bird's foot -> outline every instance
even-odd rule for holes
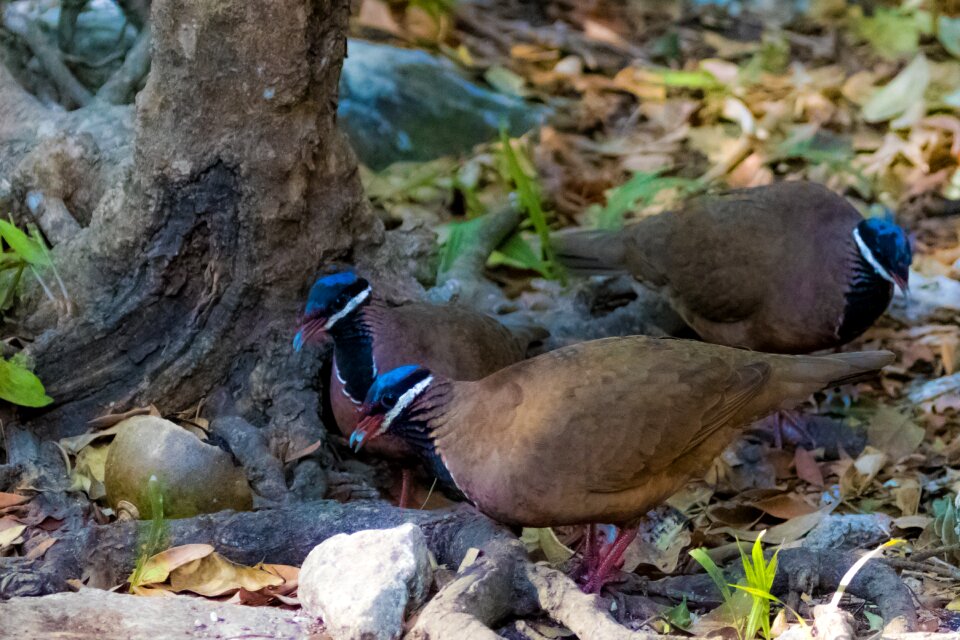
[[[598,593],[606,583],[610,581],[614,574],[623,566],[624,554],[626,550],[636,537],[638,533],[638,526],[620,529],[613,541],[596,550],[593,554],[593,558],[584,558],[584,567],[586,571],[581,579],[582,589],[585,593]]]
[[[405,468],[401,470],[401,488],[398,503],[398,507],[404,509],[409,508],[410,497],[413,480],[413,475],[410,469]]]
[[[784,441],[796,443],[804,442],[807,443],[814,443],[812,436],[803,424],[803,421],[799,413],[789,410],[780,410],[775,414],[773,419],[775,446],[779,449],[783,448]]]

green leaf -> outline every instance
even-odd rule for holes
[[[522,98],[529,95],[529,91],[526,87],[526,82],[524,78],[504,67],[500,65],[492,65],[484,74],[484,80],[500,93]]]
[[[713,560],[703,548],[689,550],[689,555],[701,565],[714,582],[723,597],[725,602],[729,602],[732,597],[732,593],[724,576]]]
[[[937,22],[937,36],[939,41],[948,52],[955,57],[960,58],[960,17],[950,17],[943,15],[939,15]]]
[[[687,603],[686,596],[684,596],[681,603],[669,609],[663,614],[665,619],[672,625],[681,629],[685,629],[690,626],[692,619]]]
[[[597,229],[617,229],[622,227],[625,214],[633,209],[647,207],[662,190],[676,188],[688,195],[702,188],[702,183],[698,180],[676,177],[662,177],[660,171],[654,172],[637,172],[625,183],[608,191],[606,205],[596,213],[594,218]]]
[[[731,583],[729,586],[733,588],[747,593],[755,598],[765,599],[778,604],[784,604],[781,600],[767,591],[753,587]]]
[[[516,188],[515,193],[521,209],[526,213],[539,238],[542,258],[550,277],[565,281],[564,272],[556,261],[549,230],[546,215],[542,207],[542,201],[539,185],[523,170],[506,128],[502,126],[500,130],[501,151],[505,165],[507,176]]]
[[[915,13],[903,11],[895,8],[877,7],[873,15],[858,18],[853,24],[855,31],[860,37],[869,42],[875,51],[880,55],[889,59],[895,59],[915,53],[918,49],[920,36],[924,26],[922,18]]]
[[[929,83],[931,75],[928,62],[923,54],[919,54],[892,80],[886,85],[874,93],[862,109],[862,116],[866,122],[875,123],[890,120],[904,113],[922,99]]]
[[[20,364],[13,361],[0,358],[0,398],[17,405],[29,407],[42,407],[52,403],[53,399],[47,396],[43,385],[39,378],[28,369]]]
[[[30,237],[11,223],[0,219],[0,234],[13,251],[32,266],[47,266],[51,264],[49,253],[45,249],[44,245]]]
[[[528,242],[518,233],[513,234],[494,251],[488,260],[487,265],[491,267],[503,265],[515,268],[536,271],[545,278],[549,278],[549,271],[546,264],[539,257]]]
[[[447,237],[440,250],[440,259],[438,267],[438,273],[445,273],[453,266],[457,257],[467,249],[478,243],[478,235],[483,223],[482,216],[472,220],[450,224],[446,226]]]
[[[813,164],[826,164],[836,167],[847,167],[855,156],[851,140],[833,133],[816,125],[803,125],[795,128],[786,139],[776,147],[775,159],[797,159],[804,160]]]
[[[704,70],[692,70],[694,71],[663,69],[653,71],[653,74],[660,83],[666,86],[671,87],[697,89],[712,89],[724,87],[713,74]]]
[[[882,630],[884,626],[884,622],[883,617],[867,610],[863,610],[863,614],[868,622],[869,626],[869,631],[874,632],[878,632]]]

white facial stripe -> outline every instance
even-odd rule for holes
[[[876,259],[873,254],[863,241],[857,228],[854,228],[853,235],[856,243],[863,257],[877,272],[880,276],[891,283],[895,282],[893,278],[886,269],[883,268]]]
[[[429,385],[433,381],[433,376],[429,376],[420,382],[401,395],[396,404],[392,409],[388,411],[380,428],[379,433],[385,432],[389,427],[394,419],[412,403]]]
[[[328,319],[323,328],[324,330],[328,330],[332,328],[334,324],[349,314],[367,299],[371,292],[371,288],[368,287],[353,298],[352,298],[342,310],[328,318]]]

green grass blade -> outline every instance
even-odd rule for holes
[[[689,555],[701,565],[714,582],[721,594],[725,602],[729,602],[733,595],[723,574],[712,559],[703,548],[689,550]]]
[[[548,272],[552,278],[565,281],[565,274],[556,260],[550,237],[550,232],[546,214],[543,209],[541,194],[538,186],[530,176],[526,173],[521,165],[506,128],[502,126],[500,130],[500,139],[503,157],[506,167],[507,175],[514,186],[519,205],[529,219],[540,240],[541,256]]]
[[[49,254],[42,243],[32,238],[11,223],[5,220],[0,220],[0,235],[13,251],[29,264],[36,267],[45,266],[52,264]]]
[[[164,518],[164,501],[163,488],[156,476],[150,476],[147,487],[147,494],[151,511],[151,521],[140,526],[138,534],[140,540],[139,551],[134,571],[129,579],[131,590],[143,584],[144,570],[148,560],[161,551],[166,544],[167,536],[167,524]]]

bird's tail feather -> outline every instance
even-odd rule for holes
[[[795,357],[798,361],[797,367],[791,369],[790,377],[797,382],[817,383],[825,388],[855,382],[872,377],[878,371],[895,360],[894,354],[888,351],[865,351],[816,356]]]
[[[551,238],[557,259],[570,271],[579,275],[608,275],[625,271],[626,269],[623,240],[617,233],[603,230],[584,230],[578,229],[556,233]]]

